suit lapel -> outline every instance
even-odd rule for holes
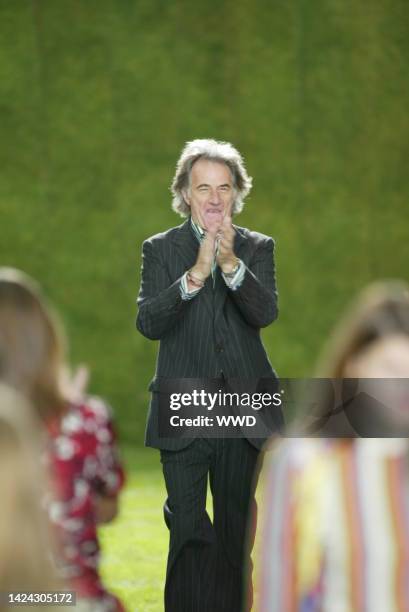
[[[237,257],[241,258],[246,246],[247,240],[242,230],[242,229],[237,226],[233,225],[234,228],[236,232],[235,236],[234,245],[234,251]]]
[[[190,218],[188,218],[179,228],[175,234],[173,239],[177,252],[182,259],[187,269],[191,268],[194,264],[196,260],[199,246],[197,241],[190,226]]]
[[[215,310],[215,320],[221,315],[223,306],[228,292],[227,286],[222,276],[221,271],[219,267],[216,268],[215,293],[215,300],[214,304]],[[237,226],[234,226],[235,231],[236,231],[234,243],[234,251],[236,256],[240,258],[244,251],[246,243],[246,239]]]
[[[220,268],[217,265],[215,272],[215,279],[214,302],[215,320],[220,316],[227,294],[228,289],[224,280],[222,276]]]
[[[199,244],[197,239],[193,233],[190,222],[190,218],[188,218],[185,223],[181,225],[179,230],[175,235],[173,240],[177,251],[184,263],[186,270],[190,269],[196,261],[199,248]],[[213,290],[213,280],[210,275],[200,293],[207,308],[212,312]]]

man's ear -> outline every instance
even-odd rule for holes
[[[186,190],[182,190],[182,195],[187,205],[190,207],[190,198],[188,196],[188,191]]]

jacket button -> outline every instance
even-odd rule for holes
[[[216,352],[220,353],[224,351],[223,345],[219,344],[217,344],[216,347]]]

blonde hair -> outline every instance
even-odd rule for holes
[[[60,415],[65,409],[65,401],[61,388],[61,380],[64,367],[65,339],[56,315],[46,302],[37,284],[22,272],[11,268],[0,268],[0,380],[19,390],[27,397],[44,421],[53,416]]]
[[[41,507],[41,502],[45,489],[44,479],[40,467],[40,423],[34,419],[34,411],[16,391],[0,384],[0,487],[2,498],[0,506],[0,592],[21,590],[31,592],[57,589],[57,581],[55,577],[51,557],[51,545],[45,512]],[[9,608],[0,606],[1,611]]]
[[[190,215],[190,209],[183,195],[183,191],[188,189],[190,185],[190,173],[195,162],[202,158],[208,160],[223,163],[227,165],[231,172],[235,191],[235,198],[232,211],[234,215],[238,213],[243,209],[244,203],[244,199],[250,192],[252,185],[252,179],[247,173],[242,156],[230,143],[226,142],[217,141],[213,139],[197,139],[186,143],[183,149],[180,157],[177,163],[175,175],[172,182],[171,191],[173,195],[172,209],[183,217]]]

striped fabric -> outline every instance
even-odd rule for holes
[[[254,488],[253,481],[259,453],[246,439],[208,439],[198,438],[192,444],[178,452],[161,451],[161,458],[168,497],[164,508],[165,520],[170,529],[170,542],[165,593],[165,610],[175,612],[241,612],[243,599],[243,575],[247,568],[248,555],[245,536],[249,509],[254,503]],[[209,478],[213,504],[213,522],[206,512],[206,499]]]
[[[155,375],[149,387],[152,394],[145,441],[148,446],[171,450],[180,449],[190,443],[189,439],[168,439],[159,437],[159,392],[161,379],[196,378],[219,378],[222,372],[226,379],[240,379],[257,380],[261,378],[275,379],[275,373],[269,361],[260,336],[260,328],[268,325],[276,319],[278,312],[274,260],[274,241],[270,237],[235,226],[236,231],[234,249],[236,254],[243,262],[245,273],[240,287],[233,291],[227,287],[217,266],[215,274],[215,288],[210,277],[193,300],[183,300],[180,293],[181,276],[196,262],[199,246],[189,219],[182,225],[150,238],[143,243],[143,254],[141,284],[138,300],[137,328],[147,338],[160,341]],[[261,447],[263,439],[253,441],[256,446]]]
[[[164,509],[165,520],[170,530],[170,543],[165,590],[165,612],[241,612],[243,600],[243,575],[249,556],[245,536],[248,514],[254,500],[254,473],[263,439],[209,439],[199,436],[194,439],[162,438],[159,431],[159,418],[161,381],[184,378],[218,378],[234,392],[229,379],[239,379],[237,383],[265,378],[275,385],[276,378],[260,338],[260,328],[273,322],[277,316],[277,298],[273,253],[275,244],[271,238],[244,228],[235,227],[234,253],[243,261],[244,273],[240,286],[234,291],[228,287],[218,267],[193,299],[184,301],[180,289],[182,277],[197,259],[199,244],[189,219],[182,225],[144,241],[140,292],[138,298],[137,328],[146,338],[160,340],[155,374],[150,386],[152,396],[147,425],[146,444],[160,449],[168,497]],[[206,514],[207,477],[213,497],[213,523]],[[282,426],[282,412],[261,411],[264,416],[273,420],[277,428]]]
[[[281,443],[268,455],[259,484],[259,522],[255,550],[256,596],[253,611],[260,612],[409,612],[409,442],[405,439],[375,439],[333,440],[292,439]]]

